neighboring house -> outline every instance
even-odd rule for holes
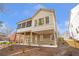
[[[16,38],[15,40],[16,36],[16,33],[11,33],[9,36],[9,38],[11,42],[15,42]]]
[[[70,20],[69,25],[69,29],[70,37],[75,38],[73,39],[79,40],[79,5],[77,5],[77,6],[71,9]]]
[[[57,47],[57,33],[56,20],[55,11],[53,10],[43,9],[41,9],[37,11],[35,15],[31,18],[18,22],[17,25],[18,25],[17,28],[16,40],[21,44],[35,46],[40,46],[53,47]]]
[[[8,40],[7,36],[3,33],[0,32],[0,41],[8,41]]]

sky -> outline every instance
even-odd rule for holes
[[[33,16],[37,11],[38,10],[41,8],[52,9],[54,9],[56,13],[55,16],[56,14],[56,21],[59,32],[62,33],[66,32],[68,29],[68,23],[70,15],[70,13],[71,9],[75,7],[77,4],[71,3],[70,4],[66,3],[61,3],[63,4],[59,3],[51,3],[39,4],[41,3],[37,4],[39,3],[36,4],[32,3],[34,4],[30,3],[16,3],[18,4],[11,3],[8,3],[4,4],[0,4],[2,8],[3,7],[5,10],[2,12],[0,12],[0,21],[2,21],[8,26],[14,30],[12,31],[15,31],[17,27],[17,24],[16,23],[25,19],[27,19]]]

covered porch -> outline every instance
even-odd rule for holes
[[[51,46],[55,45],[57,40],[54,38],[56,37],[54,31],[52,30],[43,30],[45,31],[41,31],[33,32],[31,31],[18,33],[17,34],[18,43],[24,45],[37,46],[44,46],[42,45],[46,46],[44,45],[50,45]]]

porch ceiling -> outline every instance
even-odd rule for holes
[[[53,34],[54,32],[54,30],[46,30],[42,31],[37,31],[33,33],[42,34]]]
[[[25,34],[23,33],[27,34],[31,34],[29,33],[32,32],[34,34],[53,34],[54,32],[54,30],[45,30],[41,31],[35,31],[35,32],[30,31],[17,33],[18,34]]]

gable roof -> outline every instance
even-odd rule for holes
[[[52,12],[54,12],[54,9],[49,9],[51,10],[47,9],[42,9],[44,8],[40,9],[39,9],[32,18],[36,16],[40,11]]]
[[[50,12],[55,12],[55,10],[53,9],[48,10],[50,9],[44,9],[42,8],[38,10],[35,14],[36,15],[34,15],[30,18],[20,21],[16,24],[18,24],[24,21],[32,20],[32,18],[34,18],[39,12],[43,10],[43,11]]]

